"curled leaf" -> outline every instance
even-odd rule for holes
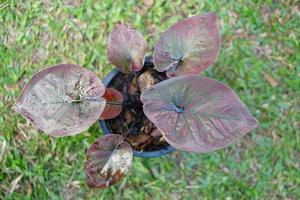
[[[148,46],[142,35],[139,32],[125,24],[117,23],[109,37],[107,53],[109,61],[114,65],[121,71],[124,73],[129,73],[133,71],[139,71],[143,67],[145,56]]]
[[[100,117],[100,119],[104,120],[105,119],[111,119],[116,117],[121,113],[122,109],[122,105],[118,105],[118,104],[123,102],[124,99],[122,93],[121,93],[117,90],[113,88],[106,88],[105,91],[105,93],[103,97],[105,98],[107,103],[106,102],[105,108]],[[117,104],[114,104],[115,103]]]
[[[97,139],[90,147],[87,152],[87,158],[85,163],[85,167],[87,184],[90,188],[105,188],[119,181],[128,171],[132,163],[133,153],[131,146],[126,142],[124,142],[124,138],[120,135],[114,134],[109,134]]]
[[[154,78],[151,73],[150,71],[146,71],[142,73],[141,73],[137,79],[139,86],[140,90],[143,91],[155,84],[155,82]]]
[[[31,121],[35,126],[51,136],[64,136],[77,134],[83,131],[92,125],[96,121],[97,121],[105,106],[105,99],[101,97],[105,93],[105,88],[99,78],[93,73],[86,69],[76,65],[68,64],[61,64],[45,69],[39,72],[29,81],[16,101],[14,110],[18,112],[23,116]]]
[[[187,75],[169,79],[153,86],[153,87],[143,92],[141,96],[141,100],[144,104],[143,110],[145,114],[158,128],[162,133],[167,142],[176,148],[188,151],[205,153],[213,151],[227,146],[243,136],[258,126],[258,122],[251,114],[243,103],[235,93],[231,89],[220,82],[212,79],[195,75]]]
[[[189,74],[198,74],[214,63],[217,57],[219,51],[221,40],[219,30],[217,26],[217,16],[213,13],[207,13],[200,16],[194,16],[183,20],[175,24],[162,34],[154,50],[154,62],[156,70],[160,72],[167,71],[167,77],[171,77]]]

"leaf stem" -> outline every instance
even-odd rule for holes
[[[136,71],[133,72],[136,79],[136,83],[138,88],[138,92],[139,90],[141,92],[140,88],[141,88],[138,81],[138,76]]]

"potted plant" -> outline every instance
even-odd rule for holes
[[[117,117],[110,119],[103,120],[99,120],[100,126],[104,134],[112,134],[110,133],[122,134],[124,129],[126,134],[130,131],[127,138],[133,147],[133,154],[134,156],[146,158],[151,157],[157,157],[171,152],[175,149],[165,141],[162,135],[155,127],[151,121],[144,115],[142,105],[140,98],[130,99],[133,97],[139,97],[139,89],[136,81],[135,74],[131,73],[125,80],[129,84],[123,84],[123,79],[120,79],[120,76],[127,76],[123,73],[117,68],[115,68],[104,78],[103,83],[106,87],[114,87],[119,91],[123,91],[122,95],[126,97],[130,102],[135,101],[135,103],[131,103],[131,105],[124,106],[121,113]],[[142,87],[149,82],[153,81],[152,77],[149,79],[142,79],[148,74],[147,72],[151,71],[154,76],[156,72],[162,80],[166,77],[165,73],[160,73],[153,69],[154,65],[151,57],[146,57],[145,59],[143,68],[139,71],[137,75],[139,78]],[[120,127],[115,128],[116,124]],[[160,79],[156,79],[156,81],[160,81]],[[118,85],[117,83],[121,80],[122,80]]]
[[[215,13],[207,13],[200,16],[194,16],[176,23],[160,36],[159,40],[155,47],[153,57],[153,64],[150,56],[145,60],[148,45],[140,33],[126,24],[117,23],[109,37],[107,52],[109,61],[117,67],[105,78],[105,86],[95,74],[82,67],[71,64],[61,64],[39,71],[27,84],[16,101],[14,109],[40,129],[51,136],[59,137],[79,134],[100,119],[101,125],[106,135],[99,138],[88,148],[85,166],[87,185],[92,188],[105,188],[119,181],[128,171],[132,163],[133,154],[146,157],[157,156],[170,152],[174,148],[191,152],[202,153],[210,152],[226,147],[258,126],[258,122],[251,114],[238,96],[227,86],[217,80],[197,75],[215,62],[219,51],[221,41]],[[147,155],[140,152],[153,152]]]

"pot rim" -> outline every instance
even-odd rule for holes
[[[172,146],[168,144],[165,148],[159,150],[151,151],[146,151],[142,152],[133,150],[133,155],[139,157],[148,158],[155,157],[159,157],[166,154],[170,153],[175,150]],[[103,84],[107,87],[114,78],[116,76],[120,73],[122,73],[116,68],[115,68],[111,71],[110,71],[104,79],[103,82]],[[109,130],[106,124],[105,120],[99,120],[99,124],[105,135],[110,134],[112,134]],[[144,66],[147,65],[153,65],[152,58],[153,57],[146,57],[145,59]]]

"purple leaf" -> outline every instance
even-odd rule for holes
[[[90,147],[87,152],[87,158],[85,163],[85,167],[87,184],[90,188],[105,188],[119,181],[128,171],[132,163],[133,153],[131,146],[126,142],[124,142],[124,138],[120,135],[114,134],[110,134],[97,139]]]
[[[103,97],[105,98],[107,102],[105,108],[100,117],[101,120],[107,119],[111,119],[116,117],[121,113],[122,109],[122,105],[109,104],[109,102],[116,103],[122,103],[124,98],[123,97],[122,93],[117,90],[113,88],[106,88],[105,93]]]
[[[175,24],[162,34],[154,50],[154,62],[156,70],[160,72],[167,71],[167,77],[171,77],[189,74],[198,74],[214,63],[217,57],[219,51],[221,40],[219,30],[217,26],[217,16],[213,13],[207,13],[200,16],[194,16],[183,20]]]
[[[162,133],[167,142],[176,148],[183,150],[202,153],[214,151],[227,146],[243,136],[258,126],[258,122],[251,114],[237,95],[228,87],[216,80],[196,75],[187,75],[173,78],[172,78],[157,84],[142,93],[141,99],[144,104],[143,110],[145,114],[158,128]]]
[[[51,136],[57,137],[77,134],[83,131],[92,125],[96,121],[97,121],[105,106],[105,99],[102,97],[105,91],[105,88],[99,78],[93,73],[86,69],[76,65],[68,64],[61,64],[45,69],[39,72],[29,81],[16,101],[14,110],[18,112],[23,116],[31,121],[35,126]]]
[[[109,37],[108,43],[108,47],[107,52],[109,61],[118,68],[118,69],[124,73],[129,73],[133,71],[139,71],[142,67],[144,63],[145,56],[148,46],[142,35],[134,29],[125,24],[117,23]]]

